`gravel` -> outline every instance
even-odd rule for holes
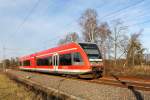
[[[48,87],[57,90],[58,92],[62,92],[72,96],[87,100],[150,100],[150,91],[144,91],[124,88],[113,86],[100,84],[85,82],[87,81],[81,81],[79,80],[62,77],[46,74],[33,73],[29,72],[21,71],[9,70],[6,72],[16,76],[19,76],[19,78],[23,78],[27,80],[32,81],[35,83],[37,83],[43,85],[44,87]]]

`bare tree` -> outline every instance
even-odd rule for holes
[[[129,42],[127,50],[127,61],[128,65],[130,65],[134,66],[135,64],[136,61],[136,64],[142,64],[142,62],[144,59],[144,54],[145,48],[143,48],[141,43],[139,39],[140,35],[141,35],[141,31],[138,33],[136,33],[132,34],[130,39]]]
[[[111,32],[107,23],[105,22],[106,23],[101,23],[97,28],[96,39],[95,37],[96,42],[100,47],[100,49],[103,55],[103,58],[106,59],[106,53],[110,52],[109,49],[110,49],[109,40],[108,42]]]
[[[79,35],[75,32],[71,33],[69,33],[63,38],[59,40],[58,45],[64,44],[70,42],[78,42],[79,40]]]
[[[93,9],[87,9],[82,15],[80,18],[80,22],[79,23],[82,28],[82,33],[85,41],[90,42],[95,42],[96,33],[97,29],[97,22],[98,22],[97,18],[97,14],[95,10]]]
[[[71,35],[70,38],[71,36],[71,41],[76,42],[80,41],[79,40],[79,35],[75,32],[74,32],[69,35]]]
[[[124,23],[120,20],[118,19],[116,20],[114,20],[113,25],[111,29],[112,34],[111,34],[110,38],[111,36],[111,42],[113,43],[114,51],[113,49],[114,53],[114,57],[115,65],[116,65],[117,58],[119,58],[123,56],[126,52],[126,50],[128,42],[127,43],[128,39],[128,36],[126,35],[128,27],[122,24]],[[120,55],[121,56],[118,55],[119,53]]]
[[[109,27],[107,23],[97,23],[99,22],[97,18],[97,16],[98,16],[96,11],[93,9],[87,9],[82,15],[80,19],[80,25],[82,29],[82,34],[84,38],[85,41],[90,42],[96,42],[99,46],[100,47],[104,60],[106,57],[105,58],[106,53],[106,49],[107,49],[105,44],[106,42],[106,41],[111,33],[109,29]]]

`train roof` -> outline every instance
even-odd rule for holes
[[[19,57],[19,59],[28,59],[37,55],[43,54],[44,53],[48,53],[50,51],[58,51],[64,49],[72,47],[70,46],[80,48],[80,44],[79,46],[80,43],[87,44],[95,44],[97,43],[85,42],[71,42],[69,43],[60,45],[56,47],[50,48],[46,50],[40,51],[26,56]]]

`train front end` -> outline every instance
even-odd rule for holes
[[[101,77],[104,69],[103,61],[101,53],[97,45],[98,44],[92,43],[79,43],[79,44],[86,54],[88,58],[89,64],[91,71],[89,74],[92,75],[92,78],[97,78]]]

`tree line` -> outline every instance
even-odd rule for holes
[[[7,69],[5,68],[13,69],[17,69],[19,65],[19,61],[18,57],[14,58],[14,57],[9,58],[11,59],[5,59],[1,61],[3,62],[0,62],[0,70]]]
[[[70,42],[80,42],[78,41],[87,42],[92,42],[97,43],[104,59],[108,61],[112,61],[116,66],[117,62],[119,62],[121,61],[123,66],[129,66],[140,65],[145,64],[144,54],[144,50],[145,52],[146,48],[144,48],[141,42],[140,38],[142,34],[143,30],[139,30],[138,32],[135,32],[130,35],[129,34],[129,28],[126,24],[125,26],[124,22],[120,19],[113,20],[111,23],[106,22],[102,22],[98,19],[98,15],[95,9],[88,9],[86,10],[85,10],[79,19],[79,22],[78,22],[82,32],[81,31],[82,36],[79,37],[79,36],[80,35],[75,32],[69,33],[63,38],[59,40],[58,45]]]

